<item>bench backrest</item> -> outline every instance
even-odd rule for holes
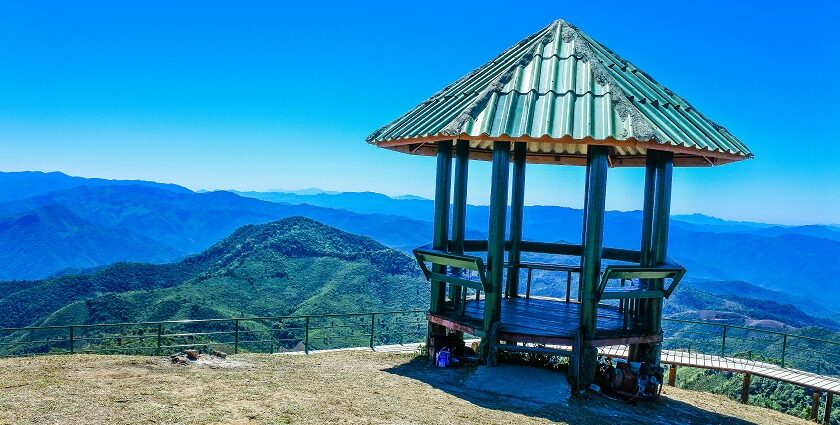
[[[649,267],[626,265],[611,265],[606,267],[601,276],[601,280],[597,292],[597,297],[599,301],[603,299],[660,298],[668,298],[674,290],[686,272],[684,267],[676,265],[655,266]],[[648,290],[624,291],[606,292],[606,286],[611,279],[671,279],[670,285],[660,290]]]
[[[412,251],[416,259],[427,280],[433,280],[446,282],[455,285],[485,291],[487,291],[490,286],[486,276],[486,269],[483,261],[480,257],[460,254],[455,254],[442,251],[419,248]],[[472,280],[462,275],[465,270],[477,272],[478,280]],[[433,266],[430,268],[427,262]]]

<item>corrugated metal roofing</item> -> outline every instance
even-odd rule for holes
[[[470,140],[472,158],[488,159],[494,140],[528,142],[528,162],[572,164],[584,164],[587,144],[606,144],[611,146],[611,164],[615,166],[642,166],[647,148],[675,151],[675,165],[715,165],[753,157],[748,148],[725,129],[705,117],[683,99],[655,81],[649,76],[573,26],[559,19],[503,52],[499,56],[448,86],[399,118],[370,135],[367,140],[379,146],[414,154],[435,154],[435,142],[442,140],[465,139]]]

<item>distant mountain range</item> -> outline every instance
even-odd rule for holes
[[[840,311],[840,290],[826,290],[833,287],[834,276],[840,275],[840,231],[831,226],[816,225],[802,226],[784,226],[747,222],[734,222],[701,215],[680,215],[672,217],[669,254],[688,268],[690,277],[730,281],[743,280],[788,296],[811,299],[832,311]],[[323,207],[340,208],[362,213],[383,213],[428,220],[433,214],[433,201],[421,199],[399,200],[371,192],[304,195],[285,193],[239,192],[244,196],[285,203],[317,205]],[[523,236],[528,240],[580,242],[582,210],[552,206],[527,206],[525,210]],[[638,250],[642,215],[639,211],[622,212],[608,211],[605,220],[605,245]],[[468,206],[467,223],[472,233],[484,235],[489,218],[487,206]]]
[[[70,270],[106,265],[116,261],[171,261],[205,249],[243,225],[264,223],[290,216],[305,216],[352,233],[368,236],[390,247],[405,250],[427,243],[431,238],[433,201],[413,196],[393,198],[377,193],[332,193],[309,189],[300,193],[262,192],[194,192],[179,186],[135,181],[127,182],[71,177],[57,173],[0,173],[0,182],[16,187],[0,189],[8,201],[0,204],[0,259],[0,279],[37,279]],[[672,216],[669,254],[689,268],[689,278],[724,282],[745,281],[784,297],[779,302],[812,300],[814,311],[840,313],[840,291],[835,289],[834,277],[840,275],[840,230],[830,226],[780,226],[758,223],[728,221],[702,215]],[[551,206],[530,206],[525,208],[524,237],[530,240],[580,242],[582,213],[579,209]],[[639,247],[640,211],[606,213],[605,245],[633,249]],[[468,232],[470,238],[484,238],[489,217],[487,206],[468,206]],[[47,193],[45,188],[60,188]]]
[[[144,186],[158,188],[176,192],[192,192],[188,189],[174,184],[169,184],[138,180],[114,180],[95,178],[88,178],[69,176],[60,172],[0,172],[0,203],[23,199],[52,192],[80,186],[94,187],[111,186]]]
[[[38,181],[46,179],[46,185],[70,187],[47,193],[37,190],[35,196],[16,199],[0,204],[0,262],[0,280],[21,279],[38,279],[60,272],[64,269],[80,269],[108,264],[118,261],[141,261],[156,262],[171,261],[202,250],[224,238],[240,226],[267,222],[291,216],[309,217],[353,233],[368,235],[390,246],[406,249],[426,243],[432,228],[429,222],[382,214],[360,214],[345,210],[305,205],[280,204],[242,197],[229,192],[196,193],[176,185],[137,184],[93,185],[71,186],[86,180],[67,176],[63,185],[55,182],[61,178],[52,173],[26,173],[13,179],[0,172],[0,181],[15,181],[26,187],[38,187]],[[24,195],[20,189],[8,191]]]
[[[366,237],[351,234],[303,217],[293,217],[270,223],[245,226],[201,253],[175,263],[158,265],[133,263],[119,263],[85,275],[66,276],[31,282],[0,282],[0,327],[78,323],[92,323],[246,316],[269,316],[415,309],[427,303],[429,286],[420,276],[412,258]]]

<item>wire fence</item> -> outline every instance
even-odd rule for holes
[[[98,353],[152,355],[166,355],[186,349],[214,349],[231,353],[250,352],[271,353],[289,351],[303,351],[398,344],[414,344],[425,339],[427,329],[426,310],[359,313],[167,321],[9,328],[0,328],[0,357],[22,356],[52,353]],[[840,342],[766,329],[704,321],[663,318],[663,349],[765,362],[824,375],[840,376]]]
[[[273,353],[287,351],[301,351],[411,343],[423,340],[426,334],[425,310],[338,314],[168,321],[8,328],[0,328],[0,353],[1,357],[67,353],[100,353],[148,355],[165,355],[184,350],[197,348],[212,349],[233,353],[246,352]]]

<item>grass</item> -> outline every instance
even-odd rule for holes
[[[308,355],[261,355],[251,354],[231,356],[233,368],[215,369],[170,364],[167,358],[124,356],[74,355],[0,359],[0,424],[98,423],[121,424],[243,424],[328,423],[370,424],[415,423],[423,424],[470,423],[528,424],[551,423],[591,424],[608,423],[644,423],[805,424],[809,422],[766,409],[741,405],[721,396],[667,387],[660,401],[632,406],[595,396],[586,399],[572,398],[567,405],[545,405],[466,390],[459,384],[471,373],[471,369],[436,369],[420,358],[406,354],[387,354],[364,351],[342,351]]]

